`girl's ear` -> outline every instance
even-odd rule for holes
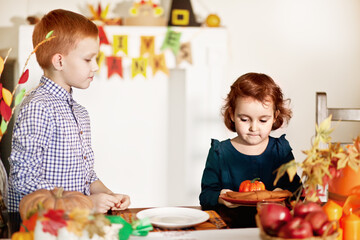
[[[230,115],[229,113],[230,117],[230,118],[232,122],[235,122],[235,119],[233,110],[230,108],[229,111]]]
[[[63,65],[62,62],[63,58],[61,54],[59,53],[55,54],[54,54],[51,60],[52,60],[52,64],[56,70],[62,70]]]
[[[277,109],[274,114],[274,122],[275,122],[280,113],[279,109],[278,111]]]

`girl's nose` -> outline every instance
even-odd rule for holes
[[[256,121],[252,121],[250,125],[250,130],[252,131],[256,131],[257,129],[257,125]]]

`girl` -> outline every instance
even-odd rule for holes
[[[268,76],[264,74],[252,73],[248,73],[241,76],[234,82],[228,95],[223,110],[224,121],[227,128],[232,131],[237,133],[236,137],[222,141],[212,139],[211,146],[202,178],[200,200],[200,204],[205,207],[212,207],[221,204],[231,208],[240,206],[221,199],[220,195],[229,191],[238,191],[240,185],[242,181],[258,178],[264,183],[267,190],[273,190],[277,188],[286,189],[293,192],[297,190],[301,185],[300,178],[296,175],[292,182],[290,182],[287,175],[281,178],[275,187],[273,184],[276,174],[275,170],[279,168],[282,164],[286,163],[294,159],[290,145],[283,134],[279,139],[269,136],[272,130],[275,130],[282,126],[284,122],[288,122],[292,115],[292,111],[285,106],[286,100],[284,100],[282,92],[278,85]]]

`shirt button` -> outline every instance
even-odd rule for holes
[[[85,161],[87,158],[85,155],[84,157]]]
[[[83,131],[80,131],[80,134],[83,134]]]

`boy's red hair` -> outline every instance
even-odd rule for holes
[[[32,38],[34,47],[43,40],[50,31],[54,31],[52,36],[56,36],[55,38],[41,46],[36,52],[36,57],[38,62],[42,69],[49,69],[51,65],[51,59],[55,53],[66,55],[74,48],[79,40],[83,38],[90,37],[98,38],[98,28],[94,23],[82,15],[77,13],[61,9],[57,9],[50,12],[43,17],[39,23],[37,23],[34,29]]]
[[[292,111],[286,106],[286,102],[290,99],[284,100],[282,91],[272,78],[264,74],[256,73],[248,73],[241,76],[234,82],[228,95],[224,106],[222,111],[224,118],[224,122],[227,128],[232,131],[236,133],[235,124],[231,119],[231,117],[234,113],[236,106],[236,102],[237,98],[242,97],[250,97],[255,99],[261,102],[266,102],[270,98],[274,106],[274,117],[277,110],[278,114],[271,130],[275,130],[281,127],[285,121],[288,122],[292,116]]]

